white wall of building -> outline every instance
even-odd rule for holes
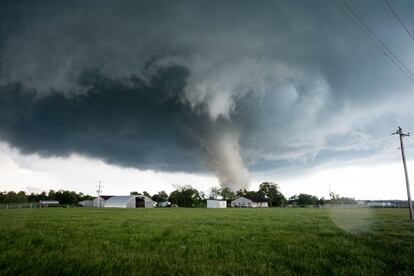
[[[235,200],[231,202],[231,206],[234,207],[252,207],[253,201],[244,197],[240,197]]]
[[[153,208],[156,204],[157,203],[150,198],[145,196],[145,208]]]
[[[104,207],[105,200],[104,199],[99,197],[99,205],[100,207]],[[94,199],[93,202],[93,207],[98,207],[98,197]]]
[[[253,202],[252,207],[259,208],[267,208],[268,206],[268,202]]]
[[[222,200],[207,200],[207,208],[227,208],[227,202]]]
[[[245,207],[262,208],[266,208],[268,207],[268,203],[266,202],[255,202],[247,198],[243,197],[240,197],[235,200],[231,202],[231,206],[234,207]]]

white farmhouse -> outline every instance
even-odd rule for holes
[[[207,200],[207,208],[227,208],[227,201],[223,200]]]
[[[268,203],[267,202],[260,199],[247,196],[242,196],[231,202],[231,206],[234,207],[241,207],[262,208],[266,208],[268,207]]]

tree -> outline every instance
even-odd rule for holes
[[[324,205],[326,200],[324,199],[326,198],[322,197],[318,200],[318,205],[323,206]]]
[[[48,194],[48,199],[51,200],[55,200],[55,194],[56,194],[54,190],[50,190]]]
[[[142,194],[136,191],[132,191],[134,192],[130,192],[130,195],[140,195]]]
[[[225,187],[227,188],[222,188],[220,192],[221,197],[228,202],[231,201],[233,201],[236,197],[236,195],[229,189],[231,188]]]
[[[42,200],[47,200],[48,198],[47,194],[45,193],[47,192],[43,192],[39,194],[33,193],[31,193],[28,197],[28,202],[38,202]]]
[[[209,199],[216,199],[220,196],[221,196],[222,189],[219,187],[212,187],[209,192]]]
[[[209,195],[209,199],[220,199],[225,200],[228,202],[234,200],[236,197],[235,193],[230,190],[230,188],[226,187],[227,188],[212,187],[210,190]],[[201,195],[200,193],[201,198],[203,198]]]
[[[205,193],[203,191],[199,191],[199,198],[201,201],[205,201],[207,199]]]
[[[27,197],[25,192],[23,191],[19,191],[17,194],[17,202],[20,203],[26,203],[27,201]]]
[[[170,194],[169,199],[170,202],[182,207],[199,207],[201,204],[200,196],[198,190],[189,185],[186,185],[182,186],[177,186],[177,189]]]
[[[32,203],[34,202],[38,202],[42,200],[57,200],[60,204],[73,205],[77,204],[80,200],[90,200],[94,198],[94,197],[81,193],[77,194],[75,191],[70,191],[60,190],[56,192],[51,189],[47,195],[46,192],[39,193],[41,194],[31,193],[30,195],[26,195],[25,191],[20,191],[17,193],[13,191],[5,192],[0,192],[0,203],[24,203],[28,202]]]
[[[66,205],[74,205],[78,203],[78,198],[77,194],[74,191],[60,190],[55,193],[55,200],[59,201],[59,204]]]
[[[168,195],[165,191],[161,191],[157,193],[152,196],[152,199],[158,203],[167,201],[168,199]]]
[[[255,191],[246,191],[244,196],[248,198],[254,198],[256,200],[262,201],[266,201],[266,200],[263,194],[260,193]]]
[[[259,193],[261,197],[265,198],[269,205],[270,206],[277,206],[279,207],[284,205],[286,201],[285,197],[280,191],[278,184],[270,182],[265,182],[261,184],[260,184],[258,193]]]
[[[307,194],[299,194],[298,199],[298,205],[300,206],[304,206],[317,205],[318,201],[318,198],[315,196],[314,196]]]
[[[79,193],[78,198],[78,202],[81,201],[88,200],[92,200],[95,198],[89,195],[84,195],[83,193]]]
[[[298,205],[298,200],[299,200],[297,195],[295,195],[291,196],[288,200],[288,204],[294,205]]]
[[[26,203],[27,201],[27,197],[24,191],[21,191],[17,193],[13,191],[9,191],[8,193],[4,192],[1,197],[2,203],[8,204],[11,203]]]
[[[245,195],[247,194],[247,190],[245,189],[241,189],[236,192],[236,197],[246,196]]]
[[[143,191],[143,195],[147,197],[152,199],[151,195],[147,192],[145,191]]]

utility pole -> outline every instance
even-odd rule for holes
[[[329,191],[330,205],[331,209],[332,207],[332,199],[333,201],[332,196],[331,189],[331,185],[329,182],[328,186],[329,184]]]
[[[104,186],[101,185],[102,181],[100,179],[98,182],[97,188],[98,188],[97,192],[98,196],[97,208],[100,208],[100,194],[102,191],[102,189],[100,189]]]
[[[410,191],[409,181],[407,169],[405,154],[404,148],[403,137],[407,137],[410,136],[410,133],[403,133],[402,128],[399,126],[396,132],[392,133],[392,135],[399,135],[400,141],[400,146],[405,175],[406,185],[408,201],[409,213],[410,217],[410,221],[414,220],[413,219],[412,205]]]

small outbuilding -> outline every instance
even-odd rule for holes
[[[267,208],[268,206],[268,202],[264,201],[263,199],[247,196],[242,196],[231,202],[231,206],[233,207],[237,207],[258,208]]]
[[[207,200],[207,208],[227,208],[227,201],[223,200]]]
[[[129,195],[127,196],[113,196],[106,200],[104,204],[104,207],[109,208],[153,208],[155,205],[157,203],[150,198],[146,196],[142,195]]]
[[[58,206],[59,205],[59,201],[53,200],[40,200],[39,203],[40,207]]]

